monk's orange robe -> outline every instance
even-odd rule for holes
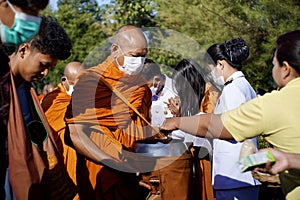
[[[200,195],[202,200],[214,200],[213,187],[212,189],[211,166],[211,162],[209,156],[209,155],[201,159],[198,158],[198,154],[200,150],[200,148],[195,146],[193,152],[194,156],[194,164],[196,172],[195,171],[195,176],[199,178],[195,181],[194,189],[195,193],[194,194],[195,199],[199,199]],[[219,92],[210,82],[206,83],[204,98],[203,98],[201,103],[200,112],[209,113],[213,113],[214,109],[220,93]]]
[[[43,94],[39,94],[38,97],[39,102],[41,103],[44,97],[44,95]]]
[[[111,57],[109,57],[102,63],[89,69],[82,71],[79,76],[72,95],[72,99],[66,114],[66,121],[69,123],[79,123],[87,125],[89,128],[88,133],[92,141],[104,151],[119,160],[120,147],[131,147],[134,141],[151,136],[151,131],[145,122],[103,83],[103,79],[107,82],[114,88],[121,92],[125,97],[146,119],[150,121],[149,111],[151,106],[151,92],[143,78],[137,75],[131,76],[127,76],[114,65]],[[141,190],[137,182],[129,181],[130,177],[127,173],[117,171],[96,163],[86,159],[82,159],[84,163],[81,163],[82,168],[78,172],[79,175],[78,180],[79,194],[81,199],[141,199],[139,191]]]
[[[71,100],[71,96],[67,94],[64,88],[61,83],[53,91],[49,93],[44,97],[41,105],[45,113],[47,119],[50,125],[55,132],[55,141],[57,145],[60,152],[64,159],[64,164],[66,168],[69,175],[76,185],[76,151],[69,146],[65,144],[64,140],[65,130],[66,124],[64,118],[67,107]]]
[[[205,87],[205,91],[204,98],[203,98],[201,103],[200,112],[209,113],[213,113],[216,103],[219,97],[220,93],[211,83],[207,82]]]

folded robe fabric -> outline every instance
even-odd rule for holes
[[[77,194],[77,189],[64,168],[62,159],[57,150],[54,140],[52,131],[47,122],[34,89],[31,86],[28,92],[28,97],[32,100],[34,109],[37,113],[40,119],[39,119],[44,129],[45,137],[41,143],[35,144],[32,140],[33,135],[29,138],[28,128],[25,126],[17,93],[13,77],[11,74],[10,89],[10,106],[8,122],[8,138],[9,172],[9,179],[16,199],[71,199]],[[37,138],[42,132],[31,133],[33,134],[37,134]]]
[[[85,124],[88,128],[86,133],[90,138],[101,150],[118,159],[123,147],[130,149],[134,141],[142,139],[151,136],[151,128],[127,105],[106,86],[101,80],[104,79],[114,88],[121,92],[125,97],[146,119],[150,121],[151,92],[147,85],[145,80],[139,75],[127,76],[114,65],[112,58],[108,57],[103,63],[89,69],[85,70],[80,73],[72,94],[72,99],[67,109],[66,116],[66,120],[68,124],[78,123]],[[79,192],[80,198],[91,199],[141,199],[139,192],[141,189],[136,182],[131,181],[137,178],[130,174],[116,171],[94,162],[87,159],[79,159],[78,160],[80,168],[78,180]]]
[[[66,124],[64,118],[67,107],[70,103],[71,97],[65,90],[62,84],[60,82],[57,87],[52,91],[47,94],[43,99],[41,105],[49,124],[54,131],[55,142],[61,155],[63,156],[65,166],[69,175],[75,184],[77,184],[76,175],[76,166],[77,158],[76,151],[71,147],[66,144],[64,139],[65,133]]]
[[[72,95],[72,99],[66,114],[66,119],[67,123],[84,123],[89,125],[93,129],[103,131],[126,147],[130,147],[135,140],[145,138],[151,136],[151,130],[144,121],[139,118],[136,113],[108,88],[101,80],[103,78],[113,87],[121,92],[138,111],[150,122],[150,117],[149,112],[151,105],[151,90],[147,87],[146,82],[141,76],[127,76],[114,65],[110,56],[104,62],[99,65],[83,71],[79,76]],[[113,131],[107,132],[107,127]]]

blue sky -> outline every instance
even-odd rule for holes
[[[52,8],[56,8],[57,4],[57,0],[50,0],[50,4]],[[104,4],[106,4],[110,2],[110,0],[97,0],[97,1],[99,5]]]

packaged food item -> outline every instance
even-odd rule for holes
[[[248,155],[243,158],[238,162],[238,166],[241,172],[245,172],[253,169],[254,168],[267,163],[268,162],[275,162],[275,158],[273,156],[270,151],[265,151],[267,152],[261,152],[253,154]]]
[[[255,146],[252,140],[250,139],[246,139],[242,145],[240,152],[239,160],[240,160],[249,155],[254,153],[255,151]]]

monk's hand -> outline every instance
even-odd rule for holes
[[[180,121],[180,118],[176,117],[174,118],[166,118],[161,126],[159,126],[159,129],[162,133],[167,132],[168,132],[178,129]]]

